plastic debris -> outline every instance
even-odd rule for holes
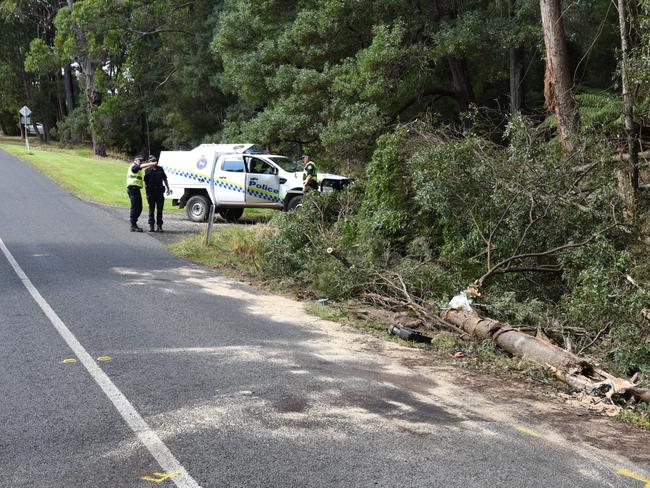
[[[449,356],[456,359],[460,359],[465,357],[465,353],[461,351],[457,351]]]
[[[317,301],[319,305],[323,306],[327,305],[329,300],[325,298],[320,298],[322,299],[318,299]]]
[[[449,309],[469,311],[473,310],[472,309],[471,305],[473,301],[467,297],[467,291],[462,291],[457,295],[452,298],[448,305]]]

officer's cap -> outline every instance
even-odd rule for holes
[[[151,162],[156,162],[157,160],[157,158],[155,156],[151,155],[148,160]]]
[[[138,161],[140,162],[145,160],[144,156],[140,155],[136,155],[134,158],[134,161]]]
[[[312,156],[308,153],[303,153],[301,157],[309,157]]]

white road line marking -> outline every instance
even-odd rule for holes
[[[171,479],[178,488],[200,488],[199,484],[190,476],[159,437],[148,425],[124,395],[98,365],[50,306],[35,287],[0,238],[0,248],[25,287],[55,328],[106,395],[132,430],[159,464],[163,471],[170,472],[180,472]]]

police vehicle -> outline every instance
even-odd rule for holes
[[[171,204],[186,209],[187,216],[194,222],[206,221],[209,216],[211,201],[211,186],[214,181],[216,210],[228,221],[235,221],[241,217],[245,208],[270,208],[288,211],[293,210],[300,205],[303,197],[302,183],[303,165],[284,156],[269,154],[261,147],[253,144],[203,144],[190,151],[162,151],[158,162],[167,175],[170,188],[173,192],[166,197],[173,200]],[[342,176],[318,173],[319,191],[326,192],[347,187],[352,180]]]

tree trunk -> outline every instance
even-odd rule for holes
[[[627,0],[618,0],[619,20],[622,56],[621,63],[621,79],[624,115],[628,153],[630,157],[629,168],[623,168],[619,170],[619,191],[625,206],[624,211],[626,220],[630,223],[634,222],[636,213],[636,193],[639,187],[638,144],[633,118],[633,103],[627,75],[629,51],[629,28],[627,12]]]
[[[443,319],[471,336],[491,340],[502,349],[512,354],[523,357],[539,365],[550,368],[558,378],[573,387],[587,392],[591,394],[602,393],[610,398],[615,395],[625,399],[632,398],[641,401],[648,401],[650,397],[650,390],[638,388],[628,380],[615,377],[598,368],[592,363],[553,344],[547,340],[531,336],[515,329],[511,325],[487,318],[480,317],[473,309],[469,311],[452,309],[448,309],[441,314]]]
[[[97,63],[93,60],[87,59],[84,63],[84,70],[86,86],[85,85],[86,104],[90,125],[91,136],[93,145],[94,153],[99,156],[106,157],[106,146],[97,132],[95,116],[95,107],[99,106],[101,102],[101,97],[95,88],[95,76],[97,67]]]
[[[525,88],[523,84],[524,76],[524,68],[525,50],[520,46],[509,48],[509,70],[510,92],[510,109],[512,114],[523,109],[524,103]],[[508,0],[508,8],[509,18],[513,20],[515,13],[515,0]]]
[[[518,331],[508,324],[502,323],[492,319],[481,317],[473,311],[461,311],[449,309],[443,318],[466,332],[471,336],[492,340],[502,349],[512,354],[518,355],[543,365],[548,365],[564,371],[579,372],[589,372],[593,367],[588,362],[581,359],[577,356],[543,339],[537,338]]]
[[[74,109],[74,90],[72,74],[70,64],[66,63],[63,70],[64,74],[64,86],[65,100],[67,115],[70,115]]]
[[[573,94],[573,82],[569,66],[562,17],[560,0],[540,0],[540,6],[546,53],[546,68],[544,84],[544,90],[546,107],[555,113],[558,130],[562,146],[569,152],[574,152],[577,148],[580,123],[578,106]]]
[[[453,90],[456,96],[458,107],[460,112],[465,112],[469,108],[469,104],[475,100],[475,98],[467,66],[466,60],[462,58],[456,58],[452,56],[447,56],[448,61],[452,76],[453,86]]]
[[[523,78],[524,76],[524,67],[525,51],[521,48],[511,48],[509,53],[510,59],[509,71],[510,73],[510,106],[511,114],[522,110],[525,103],[525,90]]]

